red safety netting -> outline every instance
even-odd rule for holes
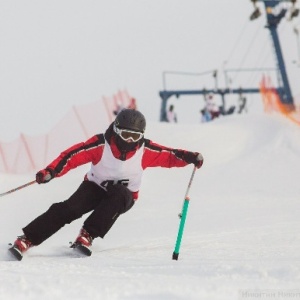
[[[95,134],[105,131],[110,123],[114,120],[116,114],[123,108],[136,108],[136,100],[125,90],[117,93],[110,97],[103,96],[101,100],[86,105],[74,106],[57,125],[47,134],[38,136],[30,136],[22,133],[19,138],[11,142],[0,142],[0,172],[6,173],[17,174],[27,173],[32,171],[36,171],[46,166],[64,150],[76,143],[86,140]]]
[[[299,108],[295,105],[291,105],[285,104],[282,103],[278,94],[276,90],[273,86],[270,79],[271,78],[263,77],[260,84],[260,91],[262,96],[264,107],[265,112],[269,113],[273,112],[277,112],[283,115],[289,119],[290,120],[299,125],[300,125],[300,112]]]

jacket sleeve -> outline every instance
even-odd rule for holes
[[[145,150],[142,162],[143,169],[146,169],[148,167],[162,167],[166,168],[179,167],[183,167],[190,164],[184,160],[185,154],[190,151],[180,149],[176,149],[160,145],[150,140],[145,139]]]
[[[92,137],[85,142],[80,143],[76,144],[62,152],[56,159],[47,166],[48,170],[52,171],[55,177],[59,177],[62,176],[72,169],[87,163],[91,162],[96,165],[100,160],[102,156],[104,144],[105,142],[103,134],[99,134]]]

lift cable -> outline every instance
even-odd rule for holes
[[[268,61],[267,58],[273,55],[272,49],[267,45],[271,42],[266,38],[262,47],[261,46],[261,51],[255,64],[255,66],[256,66],[262,69],[266,68],[266,70],[269,69],[264,63]],[[247,82],[251,84],[252,85],[257,85],[257,83],[261,78],[258,78],[258,73],[254,73],[250,74]],[[276,70],[274,67],[274,71]],[[268,39],[270,40],[270,38]],[[257,77],[258,79],[257,81]]]
[[[231,59],[233,55],[238,47],[237,47],[241,40],[244,35],[244,33],[248,24],[249,24],[249,22],[247,19],[237,39],[234,44],[234,45],[230,53],[225,61],[228,63]]]
[[[250,41],[249,46],[248,45],[247,50],[242,58],[238,68],[236,69],[242,69],[243,65],[244,65],[245,61],[247,58],[258,36],[258,34],[261,30],[261,25],[260,23],[255,32],[255,33]],[[233,81],[235,81],[237,79],[238,73],[236,73],[232,80]]]

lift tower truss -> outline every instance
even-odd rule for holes
[[[267,22],[266,28],[268,28],[270,32],[276,56],[277,63],[277,67],[279,72],[280,77],[279,83],[282,88],[278,92],[282,103],[293,107],[294,103],[292,94],[290,86],[283,56],[279,38],[277,28],[281,20],[286,16],[287,10],[286,8],[280,8],[279,4],[286,2],[292,3],[290,15],[290,19],[298,15],[299,11],[295,6],[296,0],[251,0],[255,7],[255,9],[249,20],[254,20],[260,16],[260,12],[258,7],[256,5],[257,2],[263,2],[265,7]]]

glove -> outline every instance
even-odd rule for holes
[[[195,167],[199,169],[203,164],[203,157],[201,153],[195,152],[185,152],[183,157],[186,162],[190,164],[191,163],[192,163],[196,166]]]
[[[47,169],[40,170],[36,175],[36,181],[38,184],[45,183],[49,182],[49,181],[55,177],[54,174],[55,173],[51,170],[46,168]]]

